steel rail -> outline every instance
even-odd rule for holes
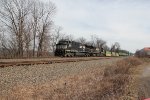
[[[88,57],[89,58],[79,58],[71,59],[73,58],[67,59],[62,59],[64,58],[60,59],[56,60],[58,59],[44,60],[31,61],[33,60],[29,61],[16,61],[10,62],[12,61],[6,62],[8,61],[2,62],[0,62],[0,68],[2,68],[12,66],[22,66],[31,65],[46,64],[61,63],[75,62],[86,61],[96,60],[105,59],[109,59],[112,57],[96,57],[92,58]]]

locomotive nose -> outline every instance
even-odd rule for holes
[[[62,49],[57,49],[55,52],[55,56],[64,56],[64,50]]]

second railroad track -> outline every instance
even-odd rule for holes
[[[8,61],[10,60],[6,61],[8,60],[1,62],[0,60],[0,68],[2,68],[12,66],[22,66],[31,65],[46,64],[60,63],[75,62],[86,61],[95,60],[106,59],[110,59],[110,57],[91,57],[85,58],[83,57],[79,58],[81,57],[77,58],[65,58],[53,59],[49,58],[51,59],[47,59],[43,60],[45,59],[41,60],[42,59],[38,60],[39,59],[35,60],[31,60],[33,59],[29,60],[29,58],[26,62],[26,60],[22,61]]]

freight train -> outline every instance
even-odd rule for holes
[[[94,56],[92,57],[97,56],[119,56],[121,53],[120,54],[118,53],[107,51],[106,51],[102,48],[100,49],[96,47],[86,44],[84,44],[74,41],[65,40],[61,40],[57,43],[59,44],[56,44],[55,56],[70,57],[78,56],[83,57],[87,57]],[[127,54],[123,54],[126,56],[127,56]]]

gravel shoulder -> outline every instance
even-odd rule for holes
[[[145,98],[150,98],[150,64],[148,64],[147,66],[146,64],[146,68],[145,66],[142,74],[140,78],[140,82],[139,91],[139,96]]]
[[[76,62],[64,63],[59,63],[47,65],[40,65],[24,66],[8,67],[4,68],[0,68],[0,95],[4,95],[5,94],[14,87],[18,85],[27,85],[29,84],[34,85],[38,85],[46,83],[59,78],[71,75],[74,75],[79,73],[84,72],[87,70],[88,70],[99,67],[105,67],[106,65],[110,65],[123,58],[112,58],[110,59],[104,59],[89,61]]]

